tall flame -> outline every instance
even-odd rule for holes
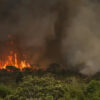
[[[28,67],[26,68],[30,67],[30,64],[25,60],[19,60],[17,54],[18,53],[13,53],[13,51],[11,51],[9,55],[9,56],[6,57],[6,60],[0,60],[0,69],[6,69],[7,66],[15,66],[15,67],[20,69],[21,71],[22,69]]]

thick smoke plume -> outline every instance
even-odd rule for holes
[[[100,23],[100,15],[98,11],[98,9],[100,9],[98,2],[95,0],[89,0],[91,1],[84,2],[82,6],[81,5],[80,10],[77,15],[71,20],[73,20],[70,27],[65,31],[67,31],[67,35],[63,42],[63,47],[64,55],[66,55],[67,62],[68,64],[73,66],[81,70],[80,71],[80,72],[86,75],[92,75],[100,71],[100,27],[99,29]],[[82,66],[79,66],[80,65]]]
[[[9,41],[9,37],[14,40],[15,43],[13,47],[9,47],[16,50],[22,54],[23,52],[28,55],[28,59],[32,65],[33,64],[36,63],[45,66],[50,63],[56,63],[63,64],[66,68],[66,69],[71,66],[73,66],[77,69],[83,74],[90,75],[92,75],[100,71],[100,60],[100,45],[99,47],[100,40],[99,19],[100,15],[98,9],[100,9],[98,0],[41,0],[0,0],[0,45],[1,51],[0,49],[0,54],[5,51],[6,53],[8,49],[6,45],[5,46],[5,41]],[[82,65],[80,66],[77,65]]]

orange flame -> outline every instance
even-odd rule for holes
[[[13,53],[13,51],[11,51],[9,56],[7,56],[6,60],[0,60],[0,69],[6,69],[7,66],[15,66],[15,67],[20,69],[21,70],[24,68],[29,68],[30,66],[30,64],[25,60],[21,60],[21,62],[18,58],[17,53]]]

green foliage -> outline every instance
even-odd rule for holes
[[[97,81],[93,80],[88,84],[87,91],[89,93],[94,93],[96,91],[100,90],[100,81]]]
[[[3,98],[7,96],[7,95],[11,93],[11,90],[9,89],[5,86],[4,85],[0,85],[0,97]]]
[[[84,86],[81,82],[80,84],[79,81],[74,77],[71,78],[66,81],[70,80],[68,81],[71,83],[67,84],[67,90],[65,90],[65,94],[62,100],[85,100],[84,97],[84,88],[83,90]]]
[[[10,95],[9,95],[3,100],[91,100],[89,99],[94,100],[100,100],[100,81],[91,80],[89,83],[85,83],[84,81],[79,80],[79,79],[74,77],[64,78],[64,81],[60,80],[58,80],[51,74],[47,74],[47,75],[40,77],[35,77],[37,76],[31,77],[33,76],[28,76],[23,79],[23,81],[18,87],[15,92]]]
[[[89,99],[91,96],[91,100],[100,100],[100,81],[97,81],[93,80],[88,84],[87,89],[87,95]]]
[[[38,100],[41,96],[41,100],[53,100],[54,97],[56,100],[61,97],[63,96],[64,92],[63,86],[63,82],[56,80],[52,77],[41,77],[43,78],[36,77],[32,78],[31,76],[26,77],[28,78],[24,78],[24,82],[18,87],[16,91],[13,95],[13,96],[8,97],[7,96],[8,100],[20,100],[18,99],[23,97],[28,98],[38,98]]]

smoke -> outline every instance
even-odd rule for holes
[[[89,0],[88,2],[83,3],[83,4],[80,8],[80,10],[75,18],[74,17],[71,25],[67,31],[67,36],[63,41],[63,47],[64,55],[66,55],[65,58],[66,59],[68,64],[73,66],[77,68],[77,65],[81,73],[87,75],[93,75],[98,72],[100,71],[100,27],[99,29],[100,23],[100,15],[97,10],[99,5],[98,2],[94,2],[93,0]],[[82,65],[83,66],[78,66],[78,65]]]
[[[1,0],[0,3],[0,32],[1,34],[0,39],[3,43],[4,42],[9,40],[8,35],[11,35],[16,43],[15,45],[15,49],[17,48],[21,52],[25,51],[29,55],[33,62],[32,63],[36,62],[38,60],[43,58],[43,56],[45,49],[45,40],[47,36],[55,37],[54,36],[54,26],[56,15],[52,9],[54,8],[56,0],[51,1],[47,0],[42,0],[44,1],[38,0],[9,0]]]
[[[61,53],[62,46],[61,42],[63,38],[65,23],[69,21],[69,17],[71,16],[70,12],[69,1],[63,0],[41,0],[43,1],[37,0],[27,0],[29,1],[23,0],[1,0],[0,3],[0,34],[1,32],[0,40],[5,43],[5,41],[9,40],[8,35],[10,35],[15,39],[13,39],[16,43],[14,47],[15,49],[17,48],[21,52],[25,51],[29,55],[32,62],[33,64],[33,61],[38,63],[40,62],[44,62],[42,61],[43,59],[46,64],[45,58],[49,63],[52,61],[57,62],[61,61],[62,57],[62,51]]]
[[[82,74],[91,75],[95,74],[95,73],[100,71],[99,63],[100,49],[99,43],[100,41],[99,19],[100,14],[99,13],[99,9],[98,11],[99,5],[98,0],[67,0],[15,0],[0,0],[0,48],[6,49],[5,52],[7,51],[7,46],[4,45],[5,41],[9,41],[8,35],[11,35],[15,43],[14,47],[12,47],[22,54],[23,52],[28,55],[28,59],[32,65],[33,64],[36,63],[43,64],[43,66],[48,66],[46,65],[53,62],[55,63],[64,64],[64,66],[67,66],[66,69],[70,66],[74,66],[79,69]],[[77,65],[81,64],[84,63],[84,66],[79,66],[82,68],[78,68]]]

